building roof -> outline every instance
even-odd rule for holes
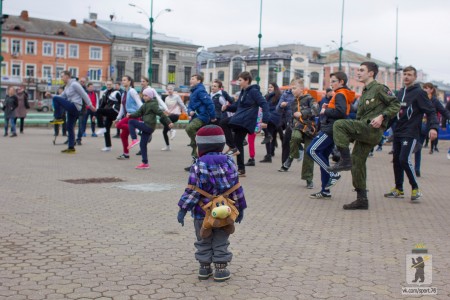
[[[149,39],[149,30],[139,24],[104,20],[95,20],[97,26],[103,30],[107,36],[111,38],[113,36],[125,38],[132,38]],[[190,46],[198,48],[199,46],[186,41],[184,41],[179,38],[175,37],[171,37],[161,33],[153,32],[153,40],[155,41]],[[89,19],[84,22],[90,22],[93,21]]]
[[[28,12],[22,11],[21,16],[12,16],[10,15],[2,26],[2,30],[8,32],[14,32],[18,34],[25,34],[51,36],[67,39],[74,39],[94,41],[100,43],[109,43],[109,39],[98,29],[88,24],[79,24],[74,20],[67,22],[28,17]]]
[[[348,50],[343,49],[342,54],[342,62],[358,63],[359,64],[366,61],[370,61],[375,62],[378,66],[382,67],[395,68],[393,64],[387,63],[377,59],[372,58],[369,53],[365,56],[355,52]],[[320,61],[326,64],[329,63],[339,63],[339,50],[337,49],[332,51],[323,53],[320,55],[323,57]]]

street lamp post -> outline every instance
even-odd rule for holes
[[[262,8],[263,0],[260,0],[260,22],[258,38],[259,40],[258,53],[257,70],[257,74],[256,81],[259,86],[260,80],[260,66],[261,48],[261,43],[262,35],[261,31],[262,19]]]
[[[398,8],[397,6],[396,13],[396,41],[395,46],[395,66],[394,77],[395,75],[394,82],[394,93],[397,94],[397,82],[398,64],[398,26]]]
[[[342,61],[343,43],[343,31],[344,13],[344,6],[345,0],[342,0],[342,9],[341,26],[341,35],[340,39],[339,56],[339,66],[338,70],[341,71],[342,69]]]
[[[150,24],[149,41],[149,45],[148,58],[149,62],[148,73],[149,84],[151,87],[152,81],[152,75],[153,71],[152,67],[152,63],[153,41],[153,24],[156,19],[164,12],[169,12],[173,11],[169,8],[167,8],[159,12],[155,18],[153,18],[153,0],[151,0],[150,3],[150,16],[146,14],[144,9],[140,7],[133,3],[129,3],[130,6],[140,9],[140,12],[146,15],[148,18]]]

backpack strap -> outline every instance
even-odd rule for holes
[[[187,189],[188,188],[200,193],[200,194],[209,199],[211,199],[215,196],[213,195],[208,193],[194,185],[187,185]],[[230,196],[228,195],[230,194],[237,190],[241,185],[240,186],[240,182],[238,182],[231,188],[225,192],[220,195],[222,195],[226,197]]]

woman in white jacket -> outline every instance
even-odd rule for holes
[[[187,109],[179,95],[174,93],[174,86],[170,85],[167,87],[168,95],[165,99],[165,103],[167,106],[168,116],[170,120],[174,123],[178,121],[180,116],[182,112],[186,112]],[[174,138],[176,134],[176,129],[169,129],[168,124],[164,124],[163,135],[166,146],[160,150],[165,151],[170,151],[171,147],[169,141],[168,132],[171,132],[170,140]]]

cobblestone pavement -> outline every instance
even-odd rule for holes
[[[406,199],[387,199],[382,197],[394,184],[389,145],[368,161],[370,210],[366,211],[344,211],[341,206],[355,199],[350,174],[346,172],[333,191],[332,200],[314,200],[307,197],[318,189],[308,190],[304,181],[300,180],[301,164],[296,162],[288,173],[276,172],[280,165],[280,148],[271,164],[258,163],[264,155],[261,139],[257,137],[257,167],[247,167],[247,177],[242,179],[249,207],[242,222],[230,240],[234,258],[229,267],[233,277],[225,283],[197,280],[198,265],[194,258],[194,232],[192,221],[181,227],[177,222],[177,203],[187,181],[187,173],[182,169],[190,163],[187,135],[179,128],[170,152],[162,152],[163,142],[161,130],[157,130],[149,147],[151,170],[142,171],[133,169],[140,162],[133,149],[130,161],[120,161],[115,158],[121,153],[120,139],[113,139],[113,152],[102,153],[103,138],[85,137],[74,155],[61,154],[62,145],[53,146],[51,128],[25,128],[25,134],[14,138],[0,138],[1,167],[0,184],[0,299],[299,299],[409,299],[401,294],[401,288],[406,286],[407,256],[416,243],[424,242],[433,258],[433,287],[437,288],[438,294],[422,299],[448,299],[450,295],[450,200],[450,162],[446,157],[446,150],[450,145],[448,141],[439,141],[441,152],[430,155],[424,149],[421,185],[424,195],[419,204],[409,202],[410,190],[406,183]],[[61,180],[116,177],[125,181],[114,183],[71,184]],[[316,165],[314,183],[320,186],[319,171]]]

